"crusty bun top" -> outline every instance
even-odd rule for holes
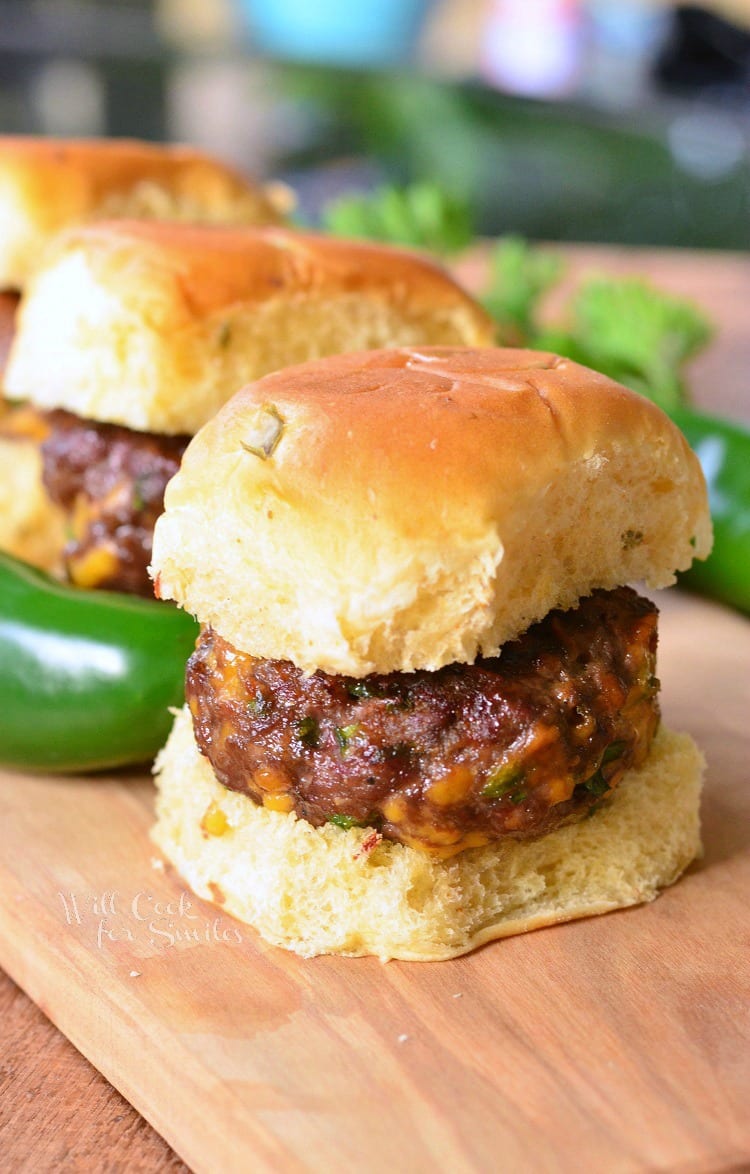
[[[50,239],[63,228],[95,219],[127,217],[213,223],[246,224],[276,224],[282,217],[272,189],[264,190],[228,166],[196,150],[121,139],[68,141],[54,139],[0,136],[0,288],[23,288]]]
[[[44,408],[62,407],[88,418],[154,432],[193,433],[242,385],[276,369],[324,355],[390,345],[435,344],[485,345],[493,340],[493,324],[484,311],[439,267],[416,254],[381,246],[301,234],[285,228],[235,229],[120,221],[98,223],[64,233],[30,284],[21,303],[16,338],[5,377],[6,394]]]
[[[554,607],[568,608],[592,590],[637,581],[663,587],[712,545],[704,477],[680,430],[650,401],[577,364],[550,354],[500,349],[420,348],[341,356],[278,372],[241,391],[194,437],[166,494],[166,510],[156,526],[153,561],[157,594],[175,599],[240,649],[262,657],[291,660],[303,669],[355,675],[426,668],[491,654]]]

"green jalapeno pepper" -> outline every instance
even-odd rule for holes
[[[59,772],[89,771],[148,761],[163,744],[171,724],[168,708],[183,703],[185,663],[194,646],[199,627],[189,615],[169,604],[103,591],[87,591],[61,584],[35,569],[0,552],[0,763],[8,766]]]
[[[714,528],[714,547],[706,562],[696,562],[679,580],[688,587],[746,612],[750,612],[750,429],[738,424],[681,407],[670,410],[670,415],[683,432],[699,459],[708,485],[710,507]]]

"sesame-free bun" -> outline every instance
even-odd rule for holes
[[[491,319],[441,268],[415,254],[380,246],[300,234],[288,229],[224,229],[130,222],[91,224],[62,236],[29,286],[20,309],[16,336],[6,373],[6,394],[44,408],[62,407],[88,418],[159,433],[194,433],[244,383],[284,366],[323,355],[378,346],[441,343],[481,345],[493,340]]]
[[[126,217],[206,223],[251,224],[277,223],[281,218],[281,209],[275,201],[274,189],[264,190],[228,166],[196,150],[121,139],[66,141],[57,139],[6,136],[0,138],[0,288],[23,289],[50,240],[63,228],[97,219]]]
[[[377,839],[371,829],[343,830],[330,824],[317,828],[297,817],[263,809],[243,795],[223,789],[194,742],[190,713],[184,708],[157,763],[158,821],[151,835],[194,892],[256,928],[265,940],[306,956],[333,953],[424,961],[452,958],[493,939],[648,901],[677,878],[701,850],[698,813],[703,759],[689,735],[658,731],[645,766],[627,773],[605,806],[590,817],[530,841],[505,841],[439,861],[408,846]]]
[[[276,373],[239,392],[187,447],[181,470],[166,488],[165,511],[156,526],[152,559],[158,595],[176,600],[239,649],[260,657],[291,660],[303,670],[354,675],[439,667],[497,653],[501,646],[555,607],[570,608],[592,590],[641,581],[661,587],[711,548],[711,529],[703,475],[681,432],[648,400],[571,361],[548,354],[504,349],[422,348],[336,357]]]

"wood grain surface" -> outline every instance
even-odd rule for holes
[[[4,975],[0,988],[0,1015],[3,1056],[0,1066],[0,1136],[2,1140],[1,1169],[14,1172],[132,1170],[157,1170],[169,1174],[185,1174],[187,1168],[162,1139],[98,1071],[83,1058],[9,977]]]
[[[1,781],[3,864],[0,874],[0,959],[23,987],[197,1170],[386,1168],[675,1170],[708,1171],[750,1167],[747,1097],[750,1088],[747,959],[750,807],[748,801],[750,624],[725,610],[675,594],[664,612],[661,667],[668,717],[697,736],[710,757],[704,821],[707,852],[704,862],[654,905],[493,945],[466,959],[430,966],[322,959],[305,963],[257,942],[243,926],[241,944],[214,940],[235,923],[194,901],[144,935],[140,904],[181,891],[168,874],[154,870],[146,835],[151,787],[121,779],[93,783],[4,777]],[[173,1152],[6,978],[0,985],[3,1058],[0,1076],[2,1170],[183,1170]],[[635,268],[702,301],[720,324],[717,342],[696,367],[696,399],[714,409],[748,416],[750,266],[745,258],[591,250],[568,251],[573,267]],[[105,895],[113,892],[121,939],[96,941]],[[202,941],[191,938],[196,911]],[[76,919],[69,894],[80,896]],[[187,926],[184,942],[169,938]]]

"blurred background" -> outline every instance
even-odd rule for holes
[[[0,132],[69,136],[122,135],[189,142],[209,149],[257,175],[282,177],[298,190],[300,219],[314,225],[330,199],[385,183],[433,181],[472,212],[481,233],[519,232],[534,238],[741,249],[750,248],[750,0],[707,0],[701,8],[655,0],[0,0]]]

